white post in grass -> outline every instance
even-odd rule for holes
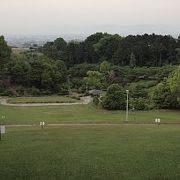
[[[5,134],[5,125],[0,124],[0,142],[2,139],[2,134]],[[2,117],[2,120],[5,120],[6,116],[4,115],[2,115],[1,119]]]
[[[126,90],[127,98],[126,111],[126,123],[128,121],[128,117],[129,105],[129,90]]]

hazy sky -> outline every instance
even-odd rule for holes
[[[180,32],[180,0],[0,0],[0,33],[3,34],[43,34],[80,33],[84,34],[89,31],[94,31],[103,30],[104,26],[104,31],[108,30],[116,31],[123,26],[125,27],[124,32],[128,28],[135,26],[141,27],[143,32],[144,25],[160,28],[162,32],[164,27],[175,32]]]

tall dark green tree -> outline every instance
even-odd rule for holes
[[[130,67],[135,67],[136,65],[136,59],[134,53],[132,52],[130,56],[130,62],[129,63]]]
[[[11,55],[11,49],[7,44],[4,38],[4,36],[0,36],[0,68],[2,69],[6,63],[8,63],[9,60]]]
[[[79,60],[80,60],[78,56],[78,50],[81,50],[79,49],[80,43],[77,41],[70,41],[67,46],[67,52],[66,50],[67,56],[67,64],[70,66],[74,66],[72,65],[80,63]],[[80,55],[80,52],[79,53]]]
[[[55,60],[60,59],[66,61],[67,57],[66,53],[67,47],[67,42],[62,38],[58,38],[53,42],[47,42],[43,47],[43,52],[47,57]]]
[[[88,37],[83,41],[75,44],[71,42],[69,43],[66,42],[61,38],[56,39],[54,42],[50,42],[45,44],[43,50],[44,54],[50,58],[55,59],[60,59],[64,61],[68,64],[72,66],[73,63],[78,64],[86,62],[87,63],[100,63],[104,60],[108,60],[110,62],[114,64],[125,66],[135,64],[131,62],[136,59],[136,66],[161,66],[167,64],[174,65],[179,63],[179,54],[176,50],[180,47],[179,39],[177,40],[170,36],[165,36],[152,34],[150,35],[147,34],[134,36],[130,35],[123,38],[117,34],[113,35],[105,33],[96,33]],[[134,55],[133,59],[130,58],[132,51]]]

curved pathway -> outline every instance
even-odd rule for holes
[[[71,103],[18,103],[14,104],[12,103],[8,103],[6,98],[2,98],[1,96],[0,100],[0,104],[3,105],[9,106],[22,107],[29,107],[44,106],[61,106],[76,105],[88,104],[92,101],[92,97],[88,96],[84,97],[82,97],[81,100],[81,102]]]

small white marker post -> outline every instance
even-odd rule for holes
[[[2,134],[5,134],[5,125],[0,125],[0,142],[2,139]]]
[[[160,125],[161,121],[161,119],[160,118],[156,118],[155,121],[156,124]]]
[[[43,130],[45,123],[45,122],[40,122],[40,125]]]
[[[157,119],[156,117],[155,122],[157,125]]]
[[[2,139],[2,134],[5,134],[5,125],[0,125],[0,142]],[[4,119],[5,121],[6,116],[4,115],[1,116],[3,122]]]

